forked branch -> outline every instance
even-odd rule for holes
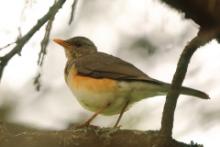
[[[176,71],[173,78],[171,88],[169,91],[167,95],[166,100],[164,107],[161,125],[161,135],[167,136],[168,137],[172,137],[172,132],[174,116],[174,112],[176,107],[178,97],[180,93],[180,89],[186,74],[189,63],[192,56],[195,51],[200,47],[204,45],[210,41],[217,36],[220,31],[220,27],[212,28],[201,28],[198,34],[194,39],[190,41],[186,47],[184,49],[179,59],[177,66]]]
[[[37,31],[49,20],[55,16],[58,11],[62,6],[65,2],[67,0],[59,0],[54,4],[52,5],[47,13],[41,18],[37,21],[36,25],[35,25],[23,36],[16,42],[16,46],[9,52],[3,56],[0,57],[0,80],[1,80],[4,69],[11,58],[15,56],[16,54],[20,54],[24,45],[26,44],[35,33]]]

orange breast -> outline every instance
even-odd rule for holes
[[[73,84],[74,88],[79,89],[81,88],[99,92],[104,91],[110,91],[115,89],[117,84],[115,80],[107,79],[108,78],[97,79],[89,77],[79,75],[75,74],[77,75],[73,75]]]
[[[101,78],[99,79],[90,77],[77,74],[77,70],[74,68],[73,67],[69,74],[69,80],[71,87],[77,90],[78,89],[85,89],[93,91],[100,92],[116,90],[117,86],[117,81],[111,79],[105,78]]]

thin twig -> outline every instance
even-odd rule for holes
[[[12,45],[16,43],[16,41],[14,42],[12,42],[5,45],[1,47],[0,46],[0,51],[6,48],[7,48]]]
[[[53,17],[49,19],[45,28],[45,33],[43,38],[41,42],[41,49],[38,55],[38,59],[37,64],[41,67],[42,67],[45,57],[47,53],[47,48],[49,41],[50,34],[51,32],[54,19],[54,17]],[[40,91],[41,85],[41,72],[38,72],[38,73],[34,79],[34,83],[33,83],[35,87],[36,90],[39,91]],[[55,0],[54,3],[54,5],[57,1]]]
[[[38,55],[38,59],[37,64],[41,67],[43,64],[45,57],[47,53],[47,48],[49,41],[49,39],[51,31],[54,18],[54,17],[52,18],[48,21],[45,29],[45,33],[43,38],[41,42],[41,49]],[[37,72],[39,73],[34,77],[34,81],[33,83],[35,87],[36,91],[40,91],[41,85],[41,72]]]
[[[23,47],[35,33],[37,31],[50,19],[54,17],[55,15],[65,2],[67,0],[60,0],[52,6],[51,6],[48,12],[41,18],[37,21],[36,25],[33,26],[27,34],[26,34],[18,40],[17,45],[9,52],[5,55],[1,57],[0,58],[0,81],[5,67],[11,58],[15,56],[13,55],[19,54],[22,50]]]
[[[185,77],[190,60],[193,54],[199,47],[204,45],[210,41],[211,39],[215,38],[219,31],[220,31],[219,28],[214,28],[212,29],[201,29],[196,37],[191,41],[188,44],[183,51],[179,59],[177,66],[176,71],[173,78],[171,87],[167,95],[166,100],[164,107],[161,125],[161,131],[160,129],[161,135],[163,135],[168,137],[172,137],[172,131],[174,118],[174,114],[177,102],[178,97],[180,93],[181,86]]]
[[[78,0],[74,0],[71,8],[71,13],[69,21],[69,25],[73,22],[74,18],[74,14],[76,10],[76,5],[77,7]]]
[[[1,47],[0,46],[0,51],[4,49],[9,47],[14,44],[18,44],[17,43],[21,38],[22,36],[21,29],[22,28],[18,27],[18,33],[16,41],[9,43]]]
[[[48,22],[46,26],[45,33],[43,40],[41,42],[41,49],[39,53],[38,60],[37,62],[39,66],[42,66],[45,56],[47,52],[47,49],[46,51],[49,41],[49,39],[51,31],[54,18],[51,18]]]
[[[41,73],[39,72],[34,79],[34,83],[33,81],[36,91],[40,91],[41,85],[40,79],[41,77]]]

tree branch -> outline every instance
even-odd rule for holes
[[[71,8],[71,13],[69,21],[69,25],[73,22],[74,18],[74,14],[76,10],[76,5],[77,7],[78,0],[74,0],[74,1]]]
[[[32,27],[29,32],[28,32],[16,42],[17,44],[12,50],[5,55],[1,57],[0,58],[0,80],[1,80],[4,69],[7,64],[12,57],[17,54],[21,54],[20,53],[23,47],[29,40],[34,34],[37,31],[50,19],[54,17],[55,15],[65,2],[67,0],[58,0],[54,5],[50,7],[49,11],[40,19],[38,20],[37,24]]]
[[[165,136],[171,137],[172,135],[173,122],[174,118],[174,113],[176,106],[178,97],[180,93],[180,89],[186,74],[189,63],[191,58],[193,54],[199,47],[204,45],[217,36],[220,29],[219,27],[215,27],[217,28],[209,28],[211,29],[205,28],[201,28],[197,36],[191,41],[188,44],[184,49],[179,59],[177,66],[176,71],[173,78],[171,88],[168,93],[166,99],[166,101],[164,107],[161,125],[161,134]]]
[[[12,45],[16,43],[16,41],[9,43],[1,47],[0,46],[0,51],[6,48],[7,48]]]
[[[189,145],[173,140],[175,139],[170,139],[164,138],[160,136],[158,131],[147,131],[127,130],[123,130],[116,128],[102,128],[91,126],[87,128],[75,129],[70,129],[59,131],[55,131],[35,130],[17,126],[10,125],[6,125],[4,128],[0,128],[0,146],[3,147],[62,147],[84,147],[88,146],[95,147],[125,147],[123,146],[130,147],[159,147],[160,142],[164,142],[163,147],[200,147],[202,146],[192,143]]]
[[[202,0],[204,1],[198,0],[160,0],[179,10],[185,13],[185,17],[187,18],[191,18],[193,20],[202,27],[208,27],[215,26],[220,24],[220,1],[218,0]]]
[[[37,63],[39,67],[40,65],[40,69],[43,66],[44,60],[47,53],[47,48],[49,41],[50,34],[51,32],[54,19],[54,17],[53,17],[49,19],[45,28],[45,33],[43,38],[41,42],[41,49],[38,55],[38,59]],[[35,87],[36,90],[39,91],[40,91],[41,85],[41,71],[39,71],[36,76],[35,78],[34,76],[34,81],[33,83]],[[57,1],[53,2],[56,3],[56,2]]]
[[[41,78],[41,74],[42,75],[40,71],[39,71],[35,77],[34,78],[33,84],[34,84],[36,91],[40,91],[41,87],[41,80],[40,82]]]
[[[44,61],[45,56],[47,52],[47,48],[49,41],[50,34],[52,29],[52,26],[54,18],[53,16],[51,19],[50,18],[46,26],[45,33],[43,40],[41,42],[41,49],[39,53],[38,60],[37,62],[39,66],[42,66]]]

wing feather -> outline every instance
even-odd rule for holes
[[[111,55],[110,55],[100,52],[97,53],[84,56],[76,60],[75,64],[77,69],[79,73],[80,74],[84,75],[88,75],[97,78],[108,78],[120,80],[141,80],[146,81],[159,83],[157,82],[160,82],[151,78],[143,72],[137,68],[133,65],[125,61]]]

